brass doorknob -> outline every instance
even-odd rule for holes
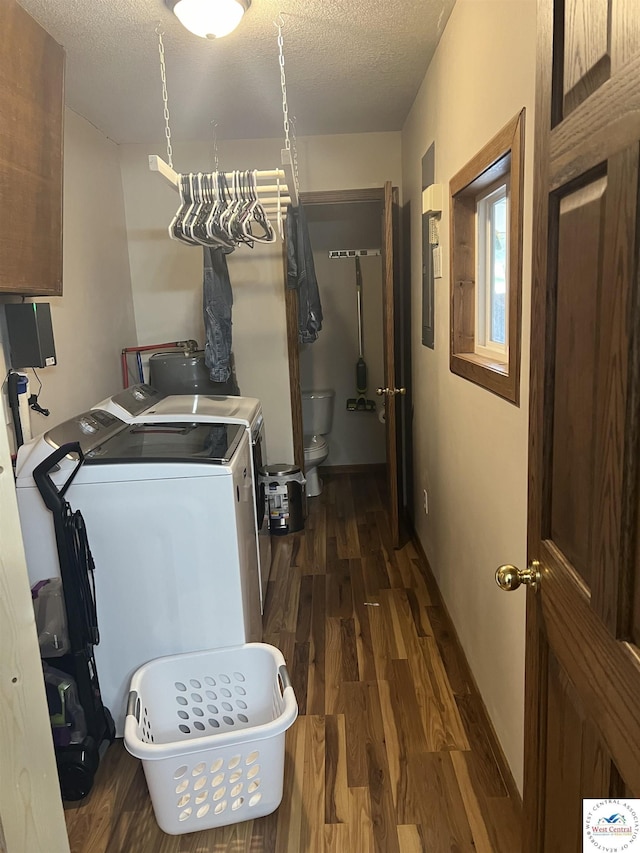
[[[396,395],[406,395],[406,387],[397,388],[393,388],[377,388],[375,393],[379,396],[387,396],[392,397]]]
[[[496,570],[495,577],[497,585],[504,591],[514,591],[523,584],[529,586],[535,590],[539,584],[541,578],[539,561],[533,559],[528,568],[523,570],[509,564],[503,565]]]

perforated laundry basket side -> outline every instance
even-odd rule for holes
[[[282,653],[271,645],[255,643],[231,648],[161,658],[144,665],[133,675],[125,731],[125,745],[130,753],[141,759],[158,824],[165,833],[178,834],[221,826],[266,815],[277,808],[282,798],[285,734],[299,712]]]

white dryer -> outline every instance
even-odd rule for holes
[[[66,496],[72,507],[83,513],[96,568],[95,581],[100,643],[94,650],[104,702],[113,714],[119,736],[123,732],[126,698],[133,670],[150,659],[169,654],[236,645],[261,639],[260,589],[255,531],[255,507],[249,435],[242,424],[185,422],[125,424],[111,414],[98,410],[81,414],[20,448],[17,463],[17,494],[30,583],[60,574],[52,520],[31,477],[35,466],[63,444],[79,440],[86,458]],[[52,478],[57,485],[64,483],[77,460],[66,457]]]
[[[267,463],[264,419],[260,400],[256,398],[235,396],[193,395],[166,395],[146,383],[141,383],[129,387],[97,404],[93,408],[109,412],[127,423],[149,422],[168,423],[186,419],[201,423],[219,422],[241,424],[246,428],[250,436],[252,448],[252,473],[255,490],[256,524],[261,584],[261,608],[264,609],[271,564],[271,541],[269,523],[265,510],[265,498],[259,484],[259,469]]]

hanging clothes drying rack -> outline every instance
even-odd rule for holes
[[[293,165],[290,150],[281,149],[282,167],[272,170],[256,170],[254,173],[258,184],[257,188],[260,202],[265,209],[276,211],[278,204],[298,206],[298,194],[293,172]],[[180,175],[158,155],[149,155],[149,169],[160,174],[175,190],[179,191]],[[233,177],[233,172],[224,173],[227,180],[231,181]]]
[[[294,143],[293,150],[291,145],[284,63],[283,39],[282,35],[283,19],[280,14],[280,21],[274,23],[278,31],[279,62],[283,100],[283,122],[285,137],[285,148],[281,150],[281,167],[270,170],[252,170],[251,174],[259,204],[266,215],[276,215],[278,222],[278,229],[282,237],[282,222],[283,208],[289,206],[298,207],[299,203],[297,171],[297,156],[294,131]],[[161,29],[157,28],[159,43],[159,49],[165,124],[165,134],[167,142],[167,162],[157,155],[149,155],[149,169],[157,173],[179,193],[183,176],[173,169],[172,151],[166,78],[165,55]],[[216,163],[216,172],[210,175],[220,175],[231,185],[237,172],[218,172]]]

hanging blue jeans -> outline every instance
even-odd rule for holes
[[[297,208],[289,207],[286,220],[287,266],[287,288],[298,290],[298,335],[300,344],[315,342],[322,327],[323,316],[311,245],[306,217],[301,204]]]
[[[231,375],[232,321],[232,312],[233,298],[225,252],[220,248],[204,247],[203,313],[206,339],[205,346],[205,363],[210,372],[210,379],[215,382],[227,382]]]

